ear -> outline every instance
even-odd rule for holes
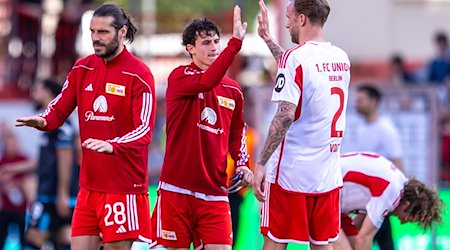
[[[409,201],[402,201],[400,204],[400,205],[403,209],[407,209],[409,207],[410,203]]]
[[[298,16],[298,23],[299,23],[301,27],[305,26],[307,22],[308,21],[306,16],[305,15],[300,13]]]
[[[195,53],[195,46],[191,44],[187,44],[186,46],[186,50],[192,55],[196,54]]]
[[[118,32],[120,37],[123,38],[126,36],[128,27],[125,25],[123,25],[119,30]]]

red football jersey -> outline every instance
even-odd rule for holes
[[[47,120],[48,124],[43,130],[52,130],[62,125],[77,105],[80,130],[80,138],[82,142],[89,138],[108,140],[113,146],[113,154],[100,153],[84,148],[82,150],[82,160],[80,172],[80,187],[95,191],[114,193],[143,193],[148,192],[148,144],[150,143],[155,119],[155,98],[154,79],[148,67],[124,48],[120,55],[111,60],[106,62],[101,58],[93,55],[80,59],[71,70],[61,92],[50,104],[45,112],[41,115]]]
[[[166,152],[162,168],[161,181],[184,189],[209,195],[218,195],[222,196],[226,194],[221,187],[227,187],[227,151],[231,154],[237,166],[247,166],[249,157],[245,140],[245,124],[243,118],[243,94],[239,85],[234,81],[224,76],[235,56],[242,46],[242,41],[232,38],[225,49],[208,69],[204,71],[197,67],[194,63],[176,68],[169,76],[166,94],[167,116],[167,125],[166,129],[167,135]]]

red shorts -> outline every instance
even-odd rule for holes
[[[307,244],[310,242],[316,245],[325,245],[338,239],[340,224],[340,215],[339,188],[323,194],[311,195],[291,192],[283,189],[277,184],[269,184],[265,187],[267,201],[262,205],[261,216],[261,233],[277,243],[286,243],[290,242],[294,243]]]
[[[341,227],[344,232],[346,236],[355,236],[357,235],[359,230],[358,230],[356,226],[352,224],[352,220],[348,214],[341,214]]]
[[[203,244],[213,244],[232,245],[232,232],[230,208],[229,203],[225,201],[208,201],[189,195],[163,190],[159,190],[158,200],[152,215],[153,233],[153,240],[157,240],[157,244],[167,247],[180,248],[189,248],[191,243],[196,239],[200,238]]]
[[[132,239],[140,240],[151,244],[151,226],[149,204],[149,199],[147,194],[115,194],[90,191],[80,187],[72,221],[72,236],[86,236],[90,235],[101,236],[104,243]]]

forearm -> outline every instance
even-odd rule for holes
[[[283,54],[284,50],[280,45],[276,43],[271,39],[266,41],[265,41],[267,45],[273,56],[277,62],[278,64],[280,59],[282,54]]]
[[[372,238],[367,236],[361,236],[357,235],[355,239],[355,250],[371,250],[372,246],[372,244],[373,236]]]
[[[35,170],[36,168],[36,161],[32,160],[25,160],[27,161],[23,161],[15,163],[11,163],[3,165],[3,171],[8,172],[15,174],[27,173]]]
[[[279,145],[284,138],[286,134],[294,119],[295,109],[296,105],[285,102],[282,102],[279,106],[278,110],[276,114],[271,123],[269,130],[268,136],[264,145],[263,150],[259,158],[258,164],[265,165],[273,153]]]

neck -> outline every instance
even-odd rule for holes
[[[194,59],[193,60],[194,64],[202,70],[204,71],[208,69],[210,65],[205,64],[198,61]]]
[[[318,27],[314,26],[315,27],[312,27],[306,31],[301,35],[299,35],[299,44],[304,44],[305,42],[312,41],[323,42],[325,41],[322,28],[317,26]]]
[[[366,115],[365,118],[368,123],[371,123],[377,120],[379,116],[379,115],[377,111],[375,111],[371,113]]]

